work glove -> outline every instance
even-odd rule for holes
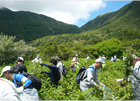
[[[105,89],[101,86],[103,85],[95,85],[98,89],[103,91]]]
[[[124,78],[123,79],[123,80],[127,80],[127,77],[126,77]]]
[[[43,63],[40,63],[41,66],[43,66]]]
[[[20,86],[22,87],[17,88],[17,93],[22,93],[24,89],[24,86]]]
[[[123,81],[123,77],[122,79],[117,79],[117,82],[119,82]]]
[[[45,73],[45,71],[43,71],[39,74],[41,74]]]
[[[132,72],[134,70],[133,66],[131,66],[129,67],[127,68]]]

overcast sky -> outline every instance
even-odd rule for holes
[[[113,1],[105,0],[107,1],[99,0],[60,0],[62,1],[58,0],[23,0],[24,1],[18,0],[0,0],[0,8],[2,7],[6,7],[12,10],[13,11],[20,11],[20,10],[24,11],[28,11],[40,14],[44,14],[45,15],[53,18],[59,21],[66,22],[64,23],[72,24],[76,25],[80,27],[89,21],[97,17],[98,15],[103,14],[109,12],[115,11],[119,9],[125,5],[131,2],[132,0],[117,1]]]

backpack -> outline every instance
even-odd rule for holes
[[[22,72],[24,73],[20,73],[22,74],[27,78],[31,80],[32,81],[31,86],[35,88],[39,91],[41,87],[42,83],[41,84],[41,80],[34,76],[26,72]],[[16,78],[16,77],[15,75],[15,80],[17,85],[19,86],[22,85]]]
[[[68,71],[65,65],[62,63],[63,69],[63,71],[61,71],[64,77],[65,76],[66,76],[68,72]]]
[[[59,81],[61,77],[61,75],[58,67],[58,76],[55,77],[55,80]]]
[[[87,69],[89,68],[93,68],[95,67],[91,67],[85,68],[87,67],[82,66],[76,76],[76,83],[79,84],[81,83],[79,82],[83,80],[87,77],[84,77],[84,75]]]
[[[11,69],[14,70],[14,73],[19,73],[20,72],[20,68],[22,65],[20,63],[20,66],[16,66],[15,64],[14,68]]]

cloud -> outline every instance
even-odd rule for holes
[[[86,20],[90,17],[90,13],[96,11],[97,11],[101,8],[102,9],[106,7],[106,3],[105,3],[102,1],[94,1],[89,0],[91,1],[86,0],[88,1],[82,0],[84,1],[79,0],[75,1],[70,0],[68,1],[65,0],[61,1],[60,0],[56,1],[52,0],[53,1],[42,1],[44,0],[37,1],[39,0],[33,1],[17,1],[19,0],[14,1],[10,0],[12,1],[0,1],[0,7],[6,7],[14,11],[20,11],[20,10],[24,11],[28,11],[36,13],[43,14],[47,16],[51,17],[59,21],[61,21],[70,24],[74,24],[78,23],[79,19],[83,19]]]

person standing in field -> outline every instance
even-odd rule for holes
[[[23,57],[18,57],[17,60],[17,64],[13,66],[13,69],[18,71],[16,72],[19,73],[27,72],[27,69],[25,65],[23,65],[24,61]]]
[[[87,90],[92,87],[94,86],[97,87],[101,88],[102,84],[101,82],[100,84],[100,80],[99,82],[97,74],[97,69],[101,67],[103,63],[105,63],[103,59],[99,58],[97,59],[96,59],[94,64],[88,67],[91,67],[87,69],[83,77],[84,78],[81,82],[80,80],[80,87],[81,91],[83,91]]]
[[[87,55],[87,59],[86,57],[85,62],[86,60],[90,60],[91,59],[88,53]]]
[[[31,61],[37,63],[42,63],[42,60],[39,56],[38,54],[35,59]]]
[[[55,59],[51,59],[50,61],[51,65],[45,64],[46,63],[42,63],[39,65],[43,66],[43,65],[49,68],[51,71],[49,72],[42,71],[41,74],[45,73],[46,74],[50,75],[51,80],[51,84],[52,86],[57,88],[58,86],[58,81],[60,80],[61,76],[60,72],[58,68],[57,66],[56,68],[57,62],[57,60]]]

